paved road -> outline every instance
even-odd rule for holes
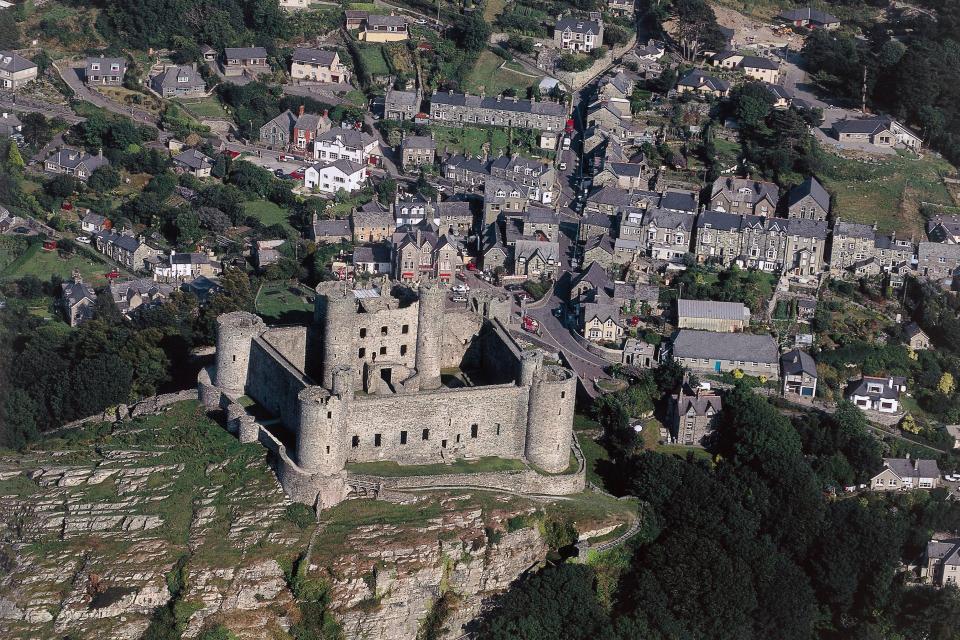
[[[74,92],[77,99],[85,101],[116,114],[128,117],[139,123],[153,126],[157,126],[157,117],[148,112],[119,104],[88,88],[81,79],[82,73],[81,68],[73,67],[63,62],[55,62],[54,67],[62,79]],[[168,133],[161,131],[161,139],[172,137]]]
[[[31,112],[40,113],[49,118],[60,118],[72,125],[85,120],[78,116],[67,107],[30,98],[26,98],[9,92],[1,92],[0,97],[0,109],[7,112]]]

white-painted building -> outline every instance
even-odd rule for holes
[[[304,183],[307,188],[330,194],[334,194],[341,190],[351,193],[362,188],[366,180],[366,169],[364,165],[347,159],[342,159],[331,162],[313,164],[305,170]]]
[[[314,143],[314,151],[315,159],[322,161],[348,160],[358,164],[365,165],[369,163],[371,156],[378,155],[379,144],[376,138],[366,133],[352,129],[346,129],[337,127],[318,135]]]

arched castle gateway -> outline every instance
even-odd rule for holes
[[[544,364],[541,350],[523,351],[501,324],[510,314],[510,300],[473,292],[466,310],[445,310],[445,289],[438,284],[421,284],[418,291],[388,282],[380,289],[353,290],[339,282],[318,285],[313,326],[269,327],[257,316],[239,311],[218,317],[216,367],[200,373],[200,398],[208,408],[226,408],[229,427],[244,441],[258,440],[271,450],[280,482],[292,499],[325,508],[342,501],[354,486],[370,487],[370,477],[350,474],[348,464],[386,460],[408,465],[445,463],[456,459],[492,456],[524,460],[538,470],[437,476],[442,480],[395,479],[392,488],[460,484],[535,493],[570,493],[584,489],[583,472],[560,475],[570,466],[576,378],[568,368]],[[234,401],[245,395],[256,402],[257,420]]]

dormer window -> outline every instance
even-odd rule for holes
[[[94,71],[99,71],[100,69],[99,63],[92,63],[91,65],[91,69]]]

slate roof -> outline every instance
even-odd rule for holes
[[[405,17],[397,15],[392,15],[372,14],[367,17],[367,24],[370,26],[402,26],[406,25],[406,21]]]
[[[806,374],[815,378],[817,377],[816,363],[811,356],[807,353],[798,349],[794,349],[781,355],[781,365],[784,375],[793,375]]]
[[[376,140],[375,138],[365,132],[338,127],[332,129],[317,136],[317,140],[333,142],[339,137],[344,145],[354,148],[361,148],[365,147]]]
[[[435,149],[436,145],[434,139],[430,136],[420,136],[412,135],[405,138],[402,143],[402,147],[405,149]]]
[[[196,69],[189,65],[181,65],[168,68],[152,78],[153,86],[162,89],[175,87],[179,88],[196,89],[198,88],[205,89],[206,85],[204,80]],[[189,79],[185,82],[180,82],[179,77],[186,77]]]
[[[339,219],[323,220],[318,220],[312,224],[313,230],[313,234],[315,238],[333,237],[338,237],[342,236],[347,237],[351,237],[350,221],[344,217]]]
[[[385,99],[385,105],[393,104],[405,106],[419,107],[420,97],[418,93],[414,91],[405,91],[390,89],[386,92]]]
[[[582,305],[582,310],[584,323],[597,318],[603,324],[609,319],[619,326],[623,326],[623,320],[621,316],[619,307],[613,305],[601,303],[586,303]]]
[[[122,76],[125,72],[127,62],[125,58],[110,58],[102,57],[95,57],[87,58],[85,72],[88,77],[91,74],[102,75],[106,72],[111,71],[111,66],[115,64],[119,66],[118,73]],[[99,63],[100,67],[97,71],[93,71],[92,64]]]
[[[518,239],[515,245],[514,250],[516,257],[529,259],[538,253],[547,261],[551,260],[555,263],[559,263],[560,259],[560,248],[558,242],[543,241],[523,239]]]
[[[704,211],[699,216],[697,220],[697,228],[707,228],[725,231],[738,231],[741,223],[740,215],[727,212],[713,211]]]
[[[391,247],[384,243],[367,246],[359,246],[354,249],[352,260],[354,264],[361,263],[390,263],[391,259]]]
[[[97,233],[95,237],[101,238],[103,242],[119,247],[131,253],[135,252],[142,244],[137,238],[129,235],[117,233],[111,230],[104,230]]]
[[[936,540],[932,540],[927,543],[926,555],[928,559],[934,559],[941,560],[943,565],[960,565],[960,540],[948,540],[942,541]]]
[[[883,130],[889,128],[891,124],[891,119],[887,117],[875,117],[877,118],[853,119],[844,118],[833,123],[833,128],[837,133],[856,134],[873,134]]]
[[[609,185],[601,188],[588,196],[587,201],[607,205],[624,207],[631,206],[635,206],[637,202],[644,200],[651,204],[658,204],[661,198],[659,194],[653,191],[633,190],[632,191],[620,188],[613,185]]]
[[[70,281],[61,283],[61,293],[68,306],[72,307],[86,298],[92,301],[96,300],[97,297],[93,287],[85,283],[78,283]]]
[[[585,213],[580,222],[584,225],[588,225],[608,229],[612,228],[613,224],[610,218],[610,216],[597,211],[591,211]]]
[[[830,211],[830,195],[818,180],[812,176],[808,176],[801,184],[794,187],[790,190],[788,200],[788,206],[791,207],[805,197],[809,196],[825,211]]]
[[[572,16],[568,16],[562,18],[556,22],[555,30],[560,32],[568,30],[572,32],[588,35],[598,35],[602,26],[596,22],[585,20]]]
[[[926,459],[883,458],[884,466],[888,468],[900,478],[940,478],[940,471],[936,460]]]
[[[828,223],[825,221],[817,221],[806,219],[790,219],[786,222],[788,234],[803,237],[826,239],[829,233]]]
[[[107,217],[91,212],[84,215],[81,222],[88,224],[96,226],[102,226],[108,219]]]
[[[678,299],[677,304],[679,317],[691,318],[748,321],[750,317],[750,310],[740,302],[725,302]]]
[[[755,204],[767,197],[775,208],[779,199],[779,188],[774,183],[741,178],[727,177],[720,177],[712,184],[711,199],[722,193],[736,200],[743,200],[740,189],[748,189],[752,193],[748,202]]]
[[[685,191],[667,190],[662,194],[659,204],[659,208],[695,213],[698,208],[698,199],[696,193]]]
[[[924,241],[919,243],[918,248],[918,258],[920,262],[932,260],[938,260],[942,257],[948,262],[960,261],[960,245]]]
[[[615,162],[610,162],[607,166],[615,175],[620,176],[639,177],[643,174],[645,167],[639,164]]]
[[[686,86],[696,88],[703,86],[707,87],[714,91],[724,92],[730,89],[730,84],[725,81],[706,74],[698,69],[694,69],[687,74],[678,82],[678,86]]]
[[[337,52],[317,49],[300,47],[295,49],[292,58],[292,62],[299,62],[311,64],[316,64],[328,67],[333,64]]]
[[[170,254],[169,258],[170,264],[190,264],[192,265],[207,264],[211,263],[210,257],[206,253],[186,252],[178,252]]]
[[[873,239],[875,236],[875,229],[870,225],[860,223],[837,221],[834,226],[833,233],[835,237],[848,237],[867,239]]]
[[[330,122],[328,116],[312,113],[305,113],[302,115],[298,115],[294,124],[294,128],[299,130],[316,132],[320,129],[322,124]]]
[[[236,59],[264,59],[268,56],[265,47],[241,47],[237,48],[225,48],[225,57],[227,60]]]
[[[779,64],[765,58],[753,56],[744,56],[739,66],[752,68],[772,70],[779,70]]]
[[[730,361],[745,361],[776,364],[780,360],[777,344],[769,334],[729,333],[685,329],[681,329],[674,338],[673,351],[675,357],[723,360]]]
[[[469,157],[458,154],[449,157],[444,163],[448,166],[453,167],[476,173],[489,174],[489,163],[471,156]]]
[[[905,385],[905,379],[898,377],[893,377],[893,385],[890,384],[890,379],[885,377],[878,377],[864,376],[859,380],[854,382],[848,389],[848,395],[852,395],[863,396],[875,399],[898,399],[900,395],[899,386]],[[868,383],[880,384],[881,388],[880,392],[868,391]]]
[[[212,166],[213,160],[198,150],[196,149],[189,149],[182,152],[173,158],[175,162],[182,164],[194,170],[200,169]]]
[[[448,216],[455,217],[472,217],[473,215],[470,202],[462,200],[450,200],[433,204],[435,212],[438,217],[444,217]]]
[[[286,130],[287,132],[291,132],[297,121],[297,116],[292,111],[288,109],[267,122],[261,127],[261,130],[271,125],[275,125],[280,128]]]
[[[827,24],[840,23],[839,19],[832,15],[809,7],[782,11],[777,17],[791,22],[799,20],[805,20],[819,24]]]
[[[588,282],[595,290],[601,290],[613,283],[606,271],[600,263],[594,261],[590,263],[589,267],[584,271],[576,275],[571,284],[571,288],[583,282]]]
[[[335,168],[346,175],[352,175],[363,169],[363,165],[357,163],[346,159],[338,159],[337,161],[317,163],[311,167],[318,172],[324,169],[332,167]]]
[[[692,231],[696,217],[686,213],[671,211],[665,209],[655,208],[649,208],[643,218],[643,224],[648,225],[653,224],[660,228],[666,228],[673,229],[680,228],[686,231]]]
[[[484,97],[468,94],[449,92],[435,92],[431,98],[431,103],[455,106],[480,108],[496,110],[532,113],[546,115],[565,116],[567,112],[565,106],[555,102],[533,101],[529,100],[512,98]]]
[[[172,285],[156,282],[149,278],[139,278],[130,280],[117,280],[111,281],[108,288],[112,298],[120,311],[125,312],[129,310],[130,299],[133,295],[138,295],[152,299],[160,299],[168,297],[176,288]]]
[[[720,396],[713,393],[701,394],[693,394],[681,393],[677,396],[676,405],[678,415],[686,415],[691,409],[699,416],[707,416],[711,408],[715,413],[722,410],[722,401]]]
[[[85,165],[90,172],[101,166],[108,164],[107,159],[99,156],[93,156],[83,151],[67,147],[65,147],[47,157],[46,162],[54,162],[59,166],[71,169],[76,169],[81,163]]]
[[[0,70],[6,71],[12,73],[18,72],[38,66],[28,59],[12,51],[0,51]]]

